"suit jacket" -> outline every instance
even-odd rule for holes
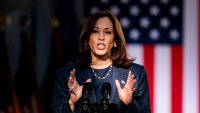
[[[107,81],[111,83],[112,90],[112,93],[110,97],[112,103],[116,104],[118,109],[120,113],[150,113],[149,91],[146,72],[143,66],[133,63],[130,67],[125,69],[123,68],[113,66],[113,75],[114,75],[112,79],[114,81]],[[91,68],[89,67],[81,67],[77,66],[73,65],[75,66],[68,66],[57,71],[57,75],[55,77],[55,81],[53,89],[52,106],[53,113],[73,113],[71,110],[68,102],[69,100],[68,79],[70,74],[69,74],[72,69],[76,69],[75,77],[76,75],[76,79],[79,84],[79,85],[83,85],[87,79],[91,78],[93,76],[91,72]],[[122,103],[119,98],[116,86],[114,80],[118,79],[122,88],[123,88],[127,79],[129,70],[133,73],[136,80],[135,89],[136,87],[135,93],[134,91],[132,102],[127,106]],[[80,112],[80,104],[78,101],[75,108],[75,112],[78,113]],[[91,102],[96,102],[95,96],[93,92],[92,94],[91,98]]]

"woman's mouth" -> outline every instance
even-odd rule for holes
[[[105,48],[106,45],[103,43],[98,43],[97,45],[97,49],[101,50]]]

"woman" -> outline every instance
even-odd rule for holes
[[[62,69],[58,70],[55,82],[55,86],[53,92],[53,109],[54,113],[63,113],[80,112],[80,101],[82,96],[83,84],[86,82],[90,82],[93,86],[93,90],[92,94],[90,98],[91,103],[100,103],[102,96],[101,91],[103,83],[107,82],[111,84],[111,93],[109,97],[110,102],[118,108],[120,113],[150,113],[149,96],[147,77],[144,67],[140,65],[133,63],[133,60],[127,58],[126,48],[126,44],[124,36],[122,31],[121,26],[117,18],[113,14],[108,11],[101,11],[94,14],[89,18],[87,22],[83,28],[81,35],[80,44],[80,57],[77,63],[73,65],[68,66]]]

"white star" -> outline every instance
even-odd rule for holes
[[[166,18],[161,18],[160,21],[160,26],[164,28],[167,28],[168,27],[170,23],[168,19],[169,18],[164,17]]]
[[[95,13],[99,10],[98,7],[95,6],[90,9],[90,14],[94,14]]]
[[[177,6],[172,6],[170,9],[170,14],[174,16],[177,16],[179,14],[179,10]]]
[[[101,3],[108,4],[109,0],[100,0]]]
[[[137,16],[139,15],[140,11],[141,10],[137,7],[139,6],[130,6],[129,13],[130,11],[130,15]]]
[[[145,28],[149,27],[150,23],[149,19],[146,17],[144,17],[140,19],[140,26],[144,28]]]
[[[158,30],[156,29],[152,29],[150,32],[150,38],[156,40],[159,38],[160,34]]]
[[[136,29],[131,29],[129,33],[130,38],[136,40],[139,38],[140,34],[140,32]]]
[[[119,7],[115,5],[116,6],[111,6],[110,8],[111,12],[115,14],[117,16],[120,12]]]
[[[122,17],[120,20],[120,22],[123,28],[128,28],[130,24],[130,20],[126,17]]]
[[[124,4],[128,4],[129,2],[129,0],[120,0],[120,2]]]
[[[140,3],[147,4],[148,4],[150,0],[139,0],[142,2]]]
[[[171,39],[176,40],[177,40],[180,35],[181,34],[177,31],[179,30],[174,29],[172,30],[171,30],[169,34]]]
[[[156,6],[151,6],[150,9],[150,14],[154,16],[158,16],[159,12],[160,14],[160,9]]]
[[[170,3],[169,2],[169,0],[161,0],[161,3],[166,4]]]

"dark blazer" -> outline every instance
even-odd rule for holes
[[[120,112],[121,113],[150,113],[149,91],[146,72],[143,66],[133,63],[130,67],[125,69],[113,66],[113,81],[109,82],[111,83],[112,91],[112,95],[110,96],[111,102],[117,105]],[[81,68],[77,66],[68,66],[66,67],[58,70],[55,79],[54,87],[53,88],[52,107],[53,113],[72,113],[68,102],[69,98],[68,83],[69,74],[72,69],[76,69],[76,78],[77,82],[81,85],[83,85],[87,79],[91,78],[91,69],[92,68],[88,67]],[[124,87],[126,80],[127,82],[128,72],[131,71],[136,79],[135,89],[134,95],[132,101],[129,105],[129,106],[124,105],[120,100],[118,96],[118,94],[114,80],[118,79],[120,83],[121,87]],[[77,102],[75,110],[76,113],[80,113],[80,106],[78,102]],[[91,102],[95,102],[96,98],[93,94],[91,97]]]

